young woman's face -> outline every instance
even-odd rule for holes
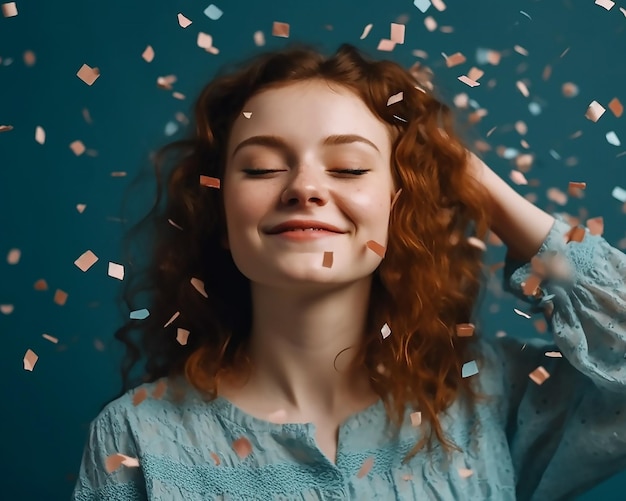
[[[310,287],[323,284],[347,284],[370,276],[383,259],[366,246],[370,239],[386,247],[390,208],[394,192],[390,166],[391,142],[389,130],[356,95],[340,86],[314,80],[261,92],[250,99],[235,122],[229,139],[227,163],[222,186],[224,198],[229,247],[235,263],[241,272],[253,282],[274,287]],[[306,229],[278,232],[277,224],[310,221],[304,225],[311,228],[330,225],[335,231]],[[332,252],[332,266],[329,261],[325,254]]]

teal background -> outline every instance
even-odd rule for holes
[[[489,112],[476,127],[482,136],[497,126],[487,140],[494,149],[484,159],[505,179],[514,163],[493,151],[499,146],[521,149],[513,124],[523,119],[529,128],[526,138],[537,160],[527,177],[537,184],[515,187],[520,193],[534,196],[543,209],[605,218],[605,238],[614,246],[626,248],[626,217],[623,203],[610,196],[614,186],[626,187],[626,148],[609,145],[604,136],[611,129],[625,142],[624,117],[618,119],[608,110],[596,124],[583,117],[592,99],[606,106],[614,96],[626,103],[624,58],[626,17],[616,6],[609,12],[590,1],[448,0],[445,12],[432,7],[424,15],[408,1],[319,0],[315,2],[215,0],[225,14],[215,22],[202,14],[210,0],[51,2],[18,0],[18,17],[0,19],[0,123],[15,128],[0,134],[0,302],[15,305],[12,314],[0,314],[3,438],[0,496],[4,499],[68,499],[75,480],[89,423],[119,387],[118,362],[122,351],[111,342],[113,333],[129,314],[116,304],[122,283],[106,275],[108,261],[124,264],[120,243],[124,219],[132,221],[151,205],[155,186],[149,175],[136,179],[147,167],[149,154],[170,139],[164,129],[181,111],[188,116],[193,98],[221,65],[297,40],[312,43],[329,52],[348,41],[379,57],[393,59],[407,67],[420,60],[434,70],[441,90],[449,100],[463,91]],[[502,293],[500,284],[494,279],[483,307],[483,326],[488,334],[501,330],[520,337],[537,335],[533,323],[512,313],[522,304]],[[626,473],[620,473],[578,499],[625,500]],[[547,200],[547,189],[554,186],[566,192],[568,181],[587,181],[584,199],[571,198],[564,207]],[[389,37],[390,22],[406,23],[406,42],[389,53],[376,51],[379,39]],[[480,87],[470,89],[456,79],[474,65],[485,70]],[[478,48],[493,49],[504,53],[499,66],[475,64]],[[179,77],[173,88],[188,97],[182,101],[156,86],[157,77],[173,74]],[[90,87],[75,76],[84,63],[100,69],[102,76]],[[72,263],[89,248],[101,259],[86,274]],[[220,55],[209,54],[195,44],[199,31],[211,34]],[[459,50],[467,56],[466,64],[447,69],[441,53],[452,54]],[[290,23],[291,39],[271,37],[273,20]],[[426,15],[455,30],[451,33],[430,32],[423,26]],[[68,145],[78,138],[98,156],[74,156]],[[24,371],[22,361],[29,347],[40,356],[33,371]],[[574,98],[564,98],[560,86],[568,80],[577,84],[581,92]],[[486,259],[489,264],[503,260],[504,247],[490,247]],[[10,266],[5,258],[13,247],[22,250],[20,263]],[[66,305],[58,306],[52,299],[57,288],[69,293]],[[148,64],[140,56],[149,43],[155,50],[154,62]],[[252,34],[260,29],[265,35],[266,47],[255,47]],[[37,124],[47,131],[44,146],[33,140]],[[194,22],[185,30],[178,25],[176,14],[182,12]],[[514,84],[524,78],[531,94],[524,98]],[[28,67],[22,57],[28,49],[36,54],[36,64]],[[33,284],[40,279],[48,281],[48,291],[34,291]],[[375,24],[367,39],[358,40],[365,26]],[[540,104],[541,115],[530,114],[529,102]],[[417,48],[429,53],[426,61],[411,54]],[[527,49],[528,57],[512,51],[515,44]],[[43,332],[60,339],[57,345],[42,338]],[[553,66],[550,79],[541,79],[547,64]],[[82,109],[88,108],[94,123],[84,121]],[[75,208],[80,202],[88,206],[82,215]],[[111,176],[116,171],[128,172],[126,177]]]

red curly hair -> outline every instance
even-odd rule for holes
[[[467,394],[471,404],[486,397],[475,392],[470,378],[462,378],[462,365],[481,356],[476,347],[477,337],[457,337],[456,325],[472,322],[484,279],[481,250],[467,242],[470,235],[484,240],[489,227],[487,193],[468,171],[468,153],[454,130],[450,108],[434,96],[430,85],[421,85],[413,74],[392,61],[371,61],[352,45],[344,44],[329,58],[311,47],[299,45],[258,55],[235,68],[225,68],[202,91],[195,105],[195,129],[190,137],[161,149],[156,163],[158,184],[157,200],[149,214],[132,231],[148,230],[144,243],[151,259],[142,274],[129,257],[131,278],[124,296],[130,310],[141,307],[134,298],[140,293],[150,294],[151,314],[145,321],[129,320],[114,336],[128,347],[122,366],[123,392],[132,387],[131,371],[142,356],[146,358],[142,381],[182,376],[209,399],[215,398],[221,378],[244,373],[251,367],[247,352],[251,322],[250,283],[236,267],[229,253],[220,243],[226,233],[222,191],[200,186],[200,175],[221,178],[225,169],[227,143],[233,123],[250,97],[263,90],[312,79],[321,79],[353,91],[381,121],[387,124],[394,137],[390,162],[395,185],[402,190],[391,212],[386,255],[374,274],[365,336],[353,364],[368,367],[372,386],[383,400],[389,419],[399,427],[407,404],[422,412],[422,430],[429,429],[404,459],[411,459],[427,441],[430,449],[434,434],[447,452],[458,447],[447,440],[437,417],[462,394]],[[208,300],[201,296],[189,282],[194,277],[204,282]],[[163,196],[162,167],[167,161],[173,164]],[[191,331],[186,346],[177,342],[177,327]],[[402,101],[387,107],[389,97],[403,91]],[[380,331],[385,322],[391,327],[393,334],[383,340]]]

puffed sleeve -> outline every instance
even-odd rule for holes
[[[626,468],[626,255],[611,246],[600,235],[592,235],[588,228],[580,228],[578,238],[568,242],[571,228],[563,216],[556,214],[555,224],[535,257],[545,262],[558,256],[562,257],[560,268],[568,272],[543,273],[533,296],[523,286],[537,270],[536,263],[507,260],[504,271],[505,289],[528,303],[529,311],[543,310],[548,318],[549,333],[546,339],[538,338],[525,341],[506,336],[493,341],[496,355],[503,367],[506,408],[506,432],[516,476],[517,499],[537,501],[570,499]],[[530,376],[539,376],[536,383]],[[541,383],[542,376],[550,376]]]
[[[72,501],[121,500],[139,501],[147,499],[143,475],[140,466],[132,466],[137,456],[136,446],[128,427],[120,413],[115,412],[115,408],[104,409],[97,418],[92,421],[89,428],[88,438],[84,448],[78,477],[72,496]],[[126,459],[116,455],[120,454],[131,459]],[[127,464],[119,464],[123,460]]]

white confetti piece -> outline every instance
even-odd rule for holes
[[[478,250],[486,251],[487,249],[485,242],[475,237],[472,236],[467,239],[468,243],[474,247],[480,249]]]
[[[621,143],[618,137],[614,131],[609,131],[606,135],[607,142],[612,145],[616,146],[620,146],[622,144]]]
[[[528,56],[529,53],[528,52],[525,48],[519,45],[515,45],[514,48],[515,51],[520,54],[526,56]]]
[[[109,262],[108,267],[108,275],[113,278],[115,278],[119,280],[123,280],[124,276],[124,266],[113,262]]]
[[[265,37],[263,32],[261,31],[256,31],[253,36],[253,39],[256,46],[264,46],[265,44]]]
[[[24,357],[23,361],[24,369],[30,371],[32,371],[39,358],[32,350],[28,349]]]
[[[555,351],[551,351],[553,352],[546,352],[545,355],[546,357],[553,358],[563,358],[563,356],[561,352]]]
[[[428,10],[431,5],[431,1],[429,0],[414,0],[414,6],[418,8],[422,13],[424,13]]]
[[[3,314],[7,315],[11,314],[14,310],[14,305],[10,304],[0,304],[0,312],[4,313]]]
[[[145,309],[136,310],[131,312],[130,315],[130,319],[135,319],[142,320],[146,318],[150,315],[149,310]]]
[[[386,39],[382,39],[379,43],[377,47],[377,50],[381,51],[388,52],[392,51],[395,47],[395,42]]]
[[[391,330],[387,323],[385,323],[381,329],[381,333],[384,340],[385,339],[391,334]]]
[[[216,20],[220,19],[223,14],[223,11],[213,4],[211,4],[204,10],[204,14],[210,19],[212,20]]]
[[[88,250],[82,254],[74,263],[81,271],[85,272],[93,266],[99,259],[91,250]]]
[[[19,263],[21,257],[21,253],[20,249],[11,249],[8,254],[7,257],[7,263],[11,265],[15,265]]]
[[[626,202],[626,190],[618,186],[616,186],[612,191],[612,197],[616,199],[621,202]]]
[[[597,122],[600,117],[605,113],[606,109],[595,100],[590,103],[586,112],[585,117],[594,122]]]
[[[192,24],[192,21],[186,17],[186,16],[181,13],[177,13],[177,17],[179,25],[183,28],[187,28],[188,26]]]
[[[373,26],[371,23],[366,26],[365,27],[360,37],[361,40],[365,39],[367,37],[371,30]]]
[[[516,308],[514,308],[514,312],[520,316],[524,317],[528,319],[529,319],[532,317],[527,314]]]
[[[595,0],[595,4],[604,8],[608,11],[612,9],[615,4],[616,3],[611,0]]]
[[[465,363],[462,368],[462,377],[465,378],[478,374],[479,371],[478,368],[476,361],[471,361],[466,363]]]
[[[37,126],[35,130],[35,141],[40,144],[43,145],[45,142],[46,136],[45,131],[41,126]]]
[[[471,87],[475,87],[480,85],[481,84],[469,78],[468,76],[463,75],[458,77],[458,80]]]
[[[403,100],[403,92],[400,92],[390,97],[389,98],[387,102],[387,106],[393,105],[394,104]]]
[[[422,413],[418,411],[417,411],[410,414],[411,425],[414,427],[417,427],[421,425],[422,421]]]
[[[529,97],[529,91],[525,83],[521,81],[517,81],[516,84],[517,87],[524,97]]]

